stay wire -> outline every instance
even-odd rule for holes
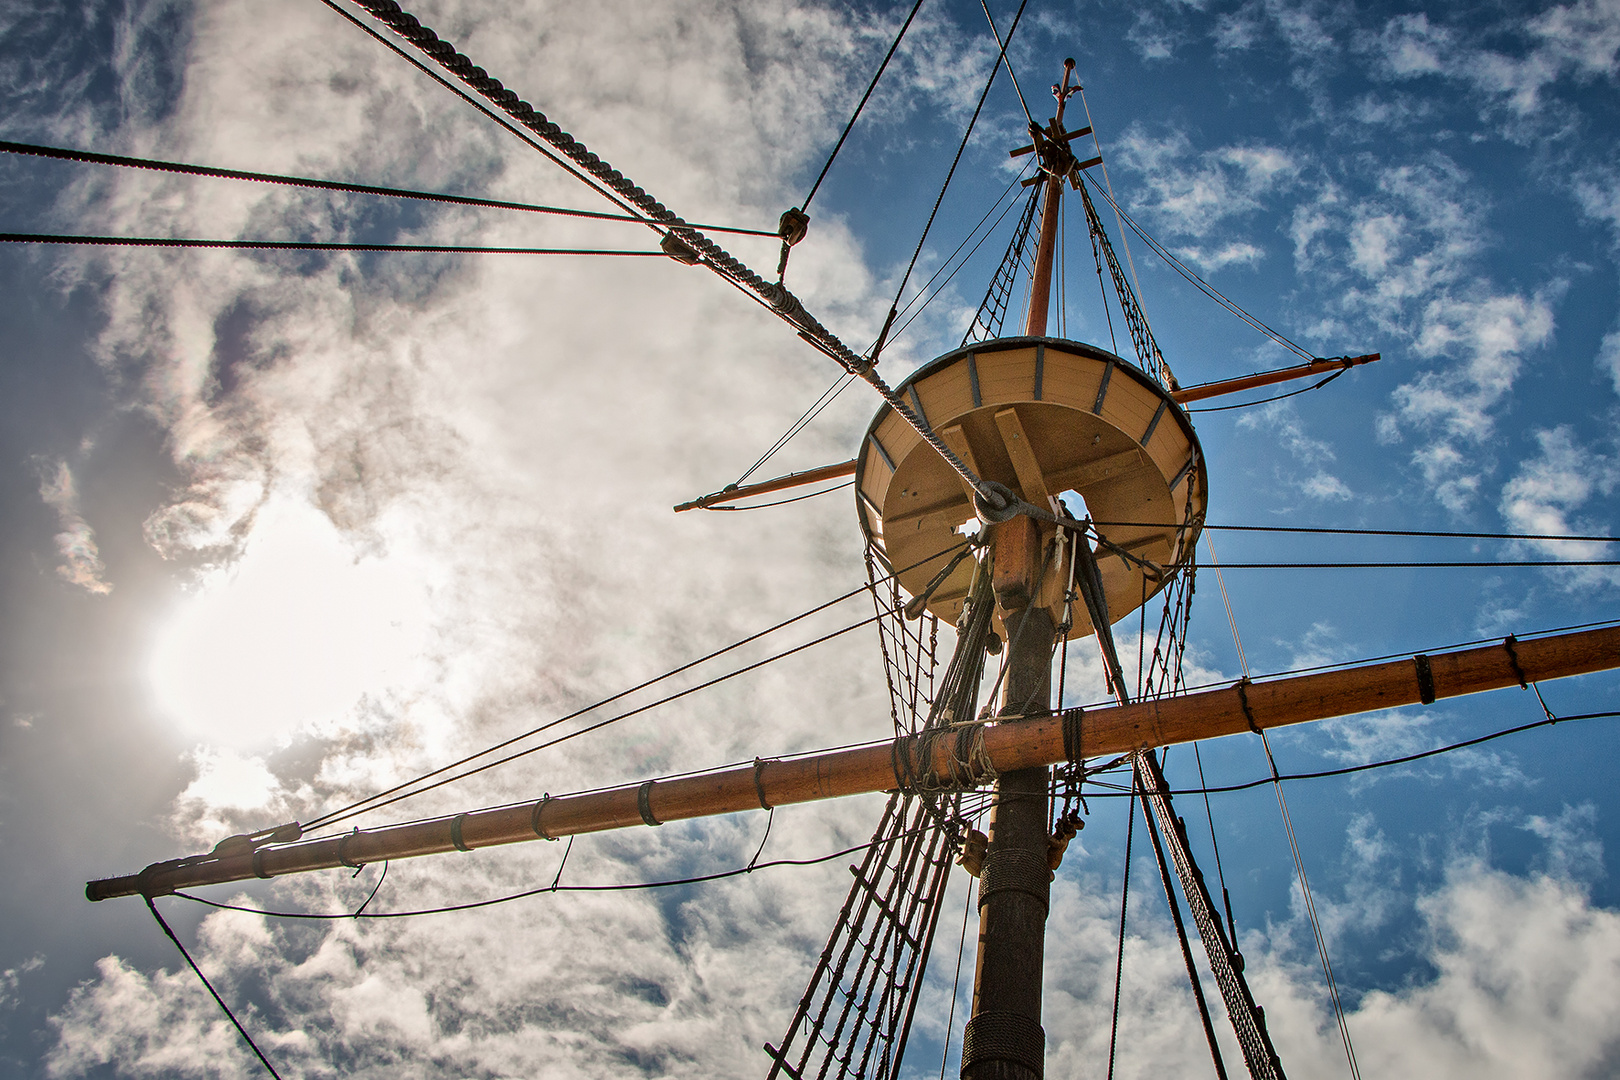
[[[1133,802],[1127,806],[1127,827],[1119,925],[1120,925],[1113,997],[1107,1076],[1108,1080],[1113,1080],[1116,1060],[1117,1039],[1120,1013],[1123,964],[1123,956],[1125,949],[1132,848],[1135,814],[1134,801],[1137,784],[1136,774],[1133,766],[1130,796]]]
[[[913,305],[925,296],[938,278],[950,268],[958,255],[977,234],[999,207],[1003,210],[991,228],[992,233],[1017,202],[1016,198],[1010,201],[1006,207],[1002,209],[1002,204],[1015,189],[1023,177],[1023,172],[1016,173],[1001,194],[970,232],[940,267],[918,291],[899,311],[899,316],[906,316]],[[990,234],[988,233],[980,239],[968,254],[969,259],[987,239]],[[950,272],[952,277],[962,268],[959,266]],[[894,336],[898,336],[898,329]]]
[[[809,866],[818,865],[898,839],[920,834],[936,827],[931,824],[892,837],[851,846],[825,855],[803,859],[776,859],[707,874],[651,881],[597,885],[572,885],[554,884],[481,900],[412,910],[359,913],[315,913],[272,910],[214,900],[184,891],[174,891],[174,896],[215,909],[242,912],[272,918],[307,921],[328,921],[354,919],[400,919],[481,909],[543,894],[575,892],[592,893],[641,891],[707,883],[745,875],[762,870],[786,866]]]
[[[757,471],[801,431],[856,378],[854,374],[842,371],[827,388],[793,423],[734,483],[738,487]]]
[[[946,1035],[943,1041],[940,1080],[944,1080],[949,1056],[950,1036],[954,1028],[954,1015],[960,983],[963,957],[965,953],[965,941],[974,893],[974,889],[970,887],[965,890],[961,933],[947,1021],[945,1028]]]
[[[1201,740],[1194,740],[1193,746],[1200,785],[1203,789],[1203,796],[1217,870],[1227,920],[1228,938],[1236,948],[1237,932],[1232,911],[1229,892],[1224,880],[1224,875],[1213,818],[1207,782],[1201,760],[1200,744]]]
[[[952,267],[951,263],[968,241],[963,242],[927,283],[901,308],[900,314],[907,317],[887,338],[891,342],[898,339],[932,302],[942,294],[945,288],[959,274],[1019,201],[1015,198],[1007,204],[989,231],[985,232],[962,259]],[[930,287],[949,267],[949,273],[931,293]],[[1017,183],[1023,174],[1018,174],[1009,185],[1009,191]],[[914,311],[910,310],[920,299],[922,304]],[[1001,206],[999,199],[996,206]],[[971,232],[968,239],[973,239]]]
[[[746,505],[712,505],[703,508],[708,511],[719,512],[742,512],[786,505],[815,498],[826,494],[853,486],[856,481],[850,480],[833,486],[805,494],[770,502]]]
[[[11,243],[58,245],[282,251],[446,253],[451,254],[485,254],[668,257],[662,250],[505,247],[491,246],[252,240],[227,240],[163,237],[142,237],[15,233],[0,233],[0,242]]]
[[[1279,401],[1320,389],[1344,374],[1347,368],[1341,368],[1316,383],[1309,386],[1286,393],[1263,399],[1224,406],[1183,409],[1189,413],[1211,413],[1249,408]]]
[[[1306,359],[1315,359],[1314,355],[1251,314],[1221,293],[1190,269],[1132,218],[1115,200],[1110,187],[1102,188],[1093,182],[1091,186],[1113,207],[1122,224],[1127,225],[1157,254],[1200,291],[1241,320],[1288,350]]]
[[[811,188],[799,208],[806,212],[832,165],[897,50],[906,32],[920,9],[924,0],[917,0],[898,32]]]
[[[349,804],[313,820],[304,826],[306,831],[318,828],[370,808],[369,804],[445,773],[531,737],[559,724],[569,721],[682,673],[854,597],[865,591],[864,585],[808,610],[651,678],[510,738],[368,797]]]
[[[878,621],[882,614],[866,618],[751,664],[715,677],[641,706],[572,731],[516,752],[389,798],[374,802],[367,807],[338,815],[329,815],[315,827],[325,827],[429,792],[601,729],[781,660]],[[555,719],[537,730],[544,730],[563,721]]]
[[[945,196],[999,71],[1005,55],[1005,46],[998,56],[968,124],[904,275],[903,275],[886,321],[885,331],[892,325],[911,274],[914,270]],[[1021,0],[1017,14],[1009,30],[1008,44],[1017,28],[1029,0]],[[871,352],[874,360],[880,350],[886,335],[881,333]]]
[[[1019,86],[1010,59],[1007,54],[1007,49],[1011,42],[1012,33],[1016,30],[1017,22],[1016,16],[1005,44],[1002,40],[993,18],[988,8],[986,0],[981,0],[981,6],[999,49],[1001,62],[1006,64],[1010,78],[1027,121],[1031,128],[1037,127]],[[1019,15],[1023,10],[1021,5]]]
[[[379,801],[453,770],[566,722],[580,717],[603,706],[622,699],[631,694],[647,688],[778,631],[804,619],[858,596],[868,589],[863,585],[771,626],[621,691],[519,734],[419,776],[347,805],[315,819],[304,826],[306,832],[370,811],[400,800],[390,798],[387,803]],[[932,555],[930,559],[950,552],[970,541],[964,540],[942,552]],[[433,788],[422,788],[399,797],[405,798]],[[644,711],[664,702],[655,702],[636,711]],[[703,687],[699,685],[681,693],[689,693]],[[843,633],[856,627],[847,627],[836,633]],[[721,678],[728,678],[743,671],[737,671]],[[672,696],[662,701],[674,700]]]
[[[145,902],[159,925],[176,947],[203,985],[269,1074],[277,1080],[282,1080],[280,1075],[212,984],[193,959],[189,952],[156,907],[153,897],[145,896]],[[351,916],[338,916],[346,919]]]
[[[647,219],[639,216],[482,198],[366,184],[265,173],[29,144],[0,140],[0,152],[93,164],[98,164],[187,175],[256,182],[266,184],[426,201],[452,205],[509,210],[588,219],[645,224]],[[692,226],[703,230],[776,238],[777,232],[703,224]]]
[[[1290,850],[1300,885],[1302,898],[1315,941],[1339,1032],[1344,1046],[1351,1075],[1356,1080],[1360,1080],[1359,1068],[1313,897],[1286,801],[1279,772],[1265,730],[1258,730]],[[1222,573],[1222,569],[1209,535],[1204,535],[1245,680],[1249,679],[1250,671]]]

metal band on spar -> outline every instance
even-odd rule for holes
[[[597,792],[561,796],[314,840],[263,846],[249,852],[157,863],[138,874],[89,882],[85,894],[92,901],[131,895],[162,895],[185,888],[644,825],[647,810],[660,823],[893,789],[906,777],[963,775],[953,755],[962,740],[910,738],[785,760],[769,760],[704,775],[639,783]],[[1087,711],[1082,720],[1087,754],[1107,755],[1419,703],[1620,667],[1620,627],[1607,627],[1526,640],[1512,639],[1491,645],[1258,682],[1243,681],[1220,689]],[[965,725],[982,729],[983,740],[967,739],[997,773],[1067,761],[1061,714],[1009,722]]]

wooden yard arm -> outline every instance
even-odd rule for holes
[[[261,846],[250,852],[157,863],[139,874],[89,882],[85,893],[91,901],[130,895],[163,895],[185,887],[273,877],[299,872],[665,822],[893,789],[906,777],[949,776],[970,764],[954,760],[957,745],[973,745],[972,763],[1001,772],[1066,761],[1061,716],[1051,715],[1007,722],[966,725],[968,738],[936,738],[919,745],[917,737],[680,777],[370,829],[332,837]],[[1096,757],[1440,699],[1620,667],[1620,627],[1606,627],[1356,666],[1339,670],[1279,678],[1085,712],[1081,726],[1083,755]]]
[[[1305,364],[1172,390],[1169,396],[1180,405],[1186,403],[1297,379],[1343,370],[1382,359],[1380,352],[1360,356],[1325,359],[1315,359]]]

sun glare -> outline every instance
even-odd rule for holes
[[[159,707],[189,736],[217,745],[260,746],[277,741],[311,722],[341,719],[367,693],[379,693],[404,682],[423,645],[427,621],[427,596],[420,574],[401,556],[357,558],[330,521],[307,504],[279,499],[262,508],[242,556],[234,565],[208,574],[159,633],[150,670]]]

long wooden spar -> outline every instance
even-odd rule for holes
[[[754,764],[696,776],[660,780],[364,830],[335,837],[267,845],[239,854],[203,856],[154,864],[138,874],[88,882],[85,895],[93,901],[128,895],[162,895],[187,887],[280,876],[300,872],[708,816],[893,789],[914,777],[990,774],[1066,761],[1061,717],[1055,716],[961,726],[964,736],[918,742],[917,737]],[[1186,695],[1087,711],[1081,722],[1082,753],[1094,757],[1412,704],[1620,667],[1620,627],[1608,627],[1356,666],[1340,670],[1251,682]],[[956,759],[959,746],[971,748],[966,762]]]
[[[1178,405],[1278,383],[1346,369],[1379,360],[1382,354],[1372,353],[1361,356],[1313,360],[1305,364],[1172,390],[1168,394]],[[810,484],[855,475],[857,461],[852,459],[747,485],[731,485],[724,489],[675,506],[676,513],[712,506],[722,502],[748,498]]]

